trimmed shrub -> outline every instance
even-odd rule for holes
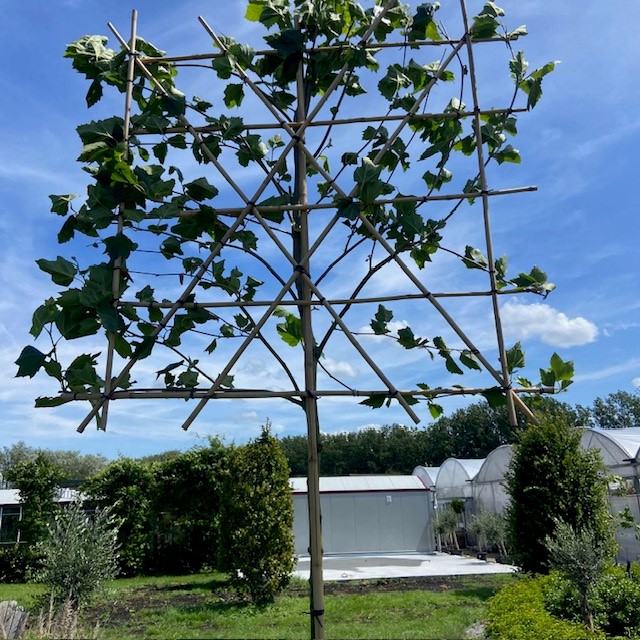
[[[519,579],[514,585],[505,587],[488,602],[486,636],[492,640],[603,640],[605,636],[601,632],[589,630],[580,623],[558,619],[545,609],[543,594],[544,589],[550,580],[549,576],[539,576],[535,578],[526,577]]]
[[[510,550],[515,562],[525,571],[549,573],[549,553],[545,543],[546,536],[553,535],[558,521],[565,522],[576,530],[590,529],[599,539],[608,539],[611,535],[606,483],[604,479],[604,466],[597,450],[585,451],[580,445],[582,430],[575,426],[563,415],[545,415],[539,425],[529,425],[514,450],[514,454],[506,476],[506,488],[511,500],[507,511]]]
[[[258,439],[248,444],[234,449],[229,456],[229,469],[224,480],[221,502],[221,512],[220,569],[228,573],[232,584],[239,592],[248,594],[255,604],[264,605],[273,601],[276,594],[288,584],[294,567],[293,520],[293,505],[289,481],[289,469],[287,460],[277,440],[269,433],[267,425]]]

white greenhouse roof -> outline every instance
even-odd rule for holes
[[[424,491],[426,487],[419,477],[412,475],[395,476],[387,475],[365,475],[361,476],[320,477],[320,493],[348,492],[398,491],[420,490]],[[307,478],[297,478],[290,478],[290,483],[293,493],[307,493]]]
[[[419,477],[427,487],[434,487],[436,483],[436,480],[440,467],[417,466],[413,471],[412,475]]]
[[[474,479],[474,483],[500,482],[504,480],[506,471],[513,455],[513,445],[501,445],[490,452],[483,462],[481,467]]]
[[[472,496],[471,481],[475,478],[485,459],[466,459],[448,458],[441,466],[436,479],[436,491],[439,499],[467,498]]]
[[[606,466],[621,475],[636,475],[630,461],[637,461],[640,448],[640,427],[603,430],[597,429],[587,429],[582,437],[581,444],[586,449],[598,449]]]

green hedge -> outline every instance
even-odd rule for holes
[[[494,640],[600,640],[606,637],[602,632],[590,632],[582,624],[558,619],[551,615],[544,607],[544,589],[549,580],[548,575],[534,578],[524,577],[518,580],[516,584],[504,588],[489,601],[488,612],[488,621],[486,630],[487,638]]]

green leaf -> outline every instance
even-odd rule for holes
[[[256,205],[262,216],[264,219],[279,223],[283,221],[284,217],[284,210],[276,211],[263,211],[259,208],[266,206],[281,206],[283,207],[291,203],[291,195],[285,194],[276,196],[272,196],[262,201]]]
[[[256,22],[259,21],[264,8],[264,2],[259,0],[250,0],[247,6],[245,17],[248,21]]]
[[[52,281],[61,286],[68,286],[72,283],[77,272],[76,268],[73,264],[62,257],[58,256],[55,261],[51,261],[44,259],[39,259],[36,262],[41,270],[51,275]]]
[[[125,260],[130,256],[131,252],[138,248],[138,244],[133,241],[122,233],[120,233],[114,236],[106,238],[103,241],[105,245],[105,253],[107,253],[112,261],[114,261],[119,258]]]
[[[45,326],[50,323],[55,321],[58,311],[54,298],[49,298],[44,304],[37,308],[32,317],[32,326],[29,332],[36,338],[39,336]]]
[[[434,19],[434,14],[440,7],[440,2],[431,2],[418,5],[415,16],[413,16],[411,26],[407,34],[408,41],[423,40],[427,40],[438,41],[442,39],[438,31],[437,25]]]
[[[523,51],[519,51],[513,59],[509,63],[509,68],[512,76],[517,86],[521,83],[525,76],[529,63],[524,59],[524,55]]]
[[[136,293],[135,296],[139,301],[144,302],[150,302],[154,301],[154,289],[147,284],[143,289]]]
[[[470,369],[477,370],[482,370],[482,367],[478,358],[476,354],[468,350],[463,350],[460,356],[460,360],[463,365]]]
[[[155,345],[155,337],[147,336],[142,339],[142,341],[136,344],[133,353],[132,358],[136,360],[141,360],[151,355],[152,350]]]
[[[506,405],[506,398],[503,390],[499,387],[494,387],[482,392],[483,397],[487,400],[487,402],[491,408],[498,408]]]
[[[218,189],[214,186],[210,184],[206,178],[202,177],[195,180],[184,185],[185,193],[194,200],[200,202],[209,199],[211,199],[218,195]]]
[[[517,342],[512,348],[506,351],[506,362],[509,373],[513,373],[514,370],[522,368],[525,366],[525,355],[522,349],[521,343]]]
[[[465,249],[465,257],[463,261],[466,267],[470,269],[480,269],[485,270],[488,266],[488,261],[480,250],[467,245]]]
[[[224,103],[228,108],[239,107],[244,99],[244,86],[241,84],[228,84],[224,91]]]
[[[506,276],[508,263],[508,259],[507,255],[503,255],[503,256],[495,260],[495,264],[494,264],[497,277],[500,279],[504,279]]]
[[[54,213],[60,216],[65,216],[68,214],[70,202],[75,198],[80,197],[76,194],[69,194],[67,195],[50,195],[49,197],[52,203],[51,210]]]
[[[35,401],[35,408],[50,408],[65,405],[68,401],[63,398],[59,397],[38,397]]]
[[[439,418],[442,415],[443,411],[443,407],[440,405],[436,404],[432,402],[428,402],[428,407],[430,414],[434,420]]]
[[[228,79],[232,76],[234,69],[233,63],[228,56],[221,56],[223,57],[215,58],[212,62],[212,68],[216,71],[217,75],[220,79]]]
[[[521,164],[521,157],[519,151],[509,144],[504,147],[497,152],[493,154],[494,160],[495,158],[499,164],[506,162]]]
[[[205,353],[211,354],[214,352],[217,347],[217,341],[215,338],[205,349]]]
[[[69,386],[72,391],[83,391],[87,388],[95,390],[100,387],[103,383],[102,379],[98,376],[95,367],[96,361],[96,357],[89,354],[82,354],[75,359],[69,366],[65,372],[65,378]]]
[[[160,163],[164,163],[165,161],[168,149],[168,144],[165,142],[160,142],[152,147],[153,153]]]
[[[46,359],[46,355],[34,347],[32,346],[26,346],[22,351],[19,357],[15,362],[18,366],[18,370],[16,377],[28,377],[32,378],[45,363]]]
[[[406,349],[412,349],[417,345],[417,341],[415,336],[413,332],[410,327],[403,327],[397,331],[398,337],[398,343]]]
[[[411,85],[412,83],[411,79],[404,73],[404,68],[398,64],[393,64],[388,67],[387,74],[379,81],[378,86],[379,91],[387,100],[391,100],[400,90]]]
[[[358,404],[366,406],[376,409],[381,408],[384,404],[388,396],[384,393],[378,393],[367,397],[367,398]]]
[[[463,371],[452,358],[450,349],[447,347],[443,338],[439,336],[433,338],[433,344],[438,350],[439,354],[445,361],[446,368],[450,373],[459,375],[463,374]]]
[[[337,212],[337,215],[351,221],[358,219],[360,212],[360,204],[352,199],[350,198],[339,198],[335,200]]]
[[[382,335],[386,334],[390,331],[387,327],[387,323],[391,321],[393,317],[393,313],[380,304],[374,318],[371,322],[370,325],[376,335]]]
[[[279,307],[274,312],[274,316],[279,317],[284,319],[284,322],[277,325],[277,331],[281,338],[285,342],[290,346],[296,346],[302,342],[303,336],[301,319],[288,310]]]
[[[285,29],[279,33],[265,38],[266,42],[277,51],[281,56],[285,58],[296,54],[300,55],[304,50],[304,35],[302,31],[297,29]]]
[[[563,361],[561,357],[556,353],[554,352],[550,359],[550,367],[555,377],[556,381],[569,381],[573,379],[574,371],[574,365],[573,361]]]

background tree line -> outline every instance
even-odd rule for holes
[[[396,424],[364,429],[356,432],[341,432],[323,435],[321,439],[321,474],[327,476],[358,474],[410,474],[417,465],[438,466],[448,457],[467,458],[484,458],[499,445],[517,443],[522,430],[510,427],[506,407],[492,407],[485,402],[478,402],[442,417],[433,424],[423,428],[412,427]],[[570,405],[548,397],[527,399],[539,414],[562,415],[570,424],[602,428],[619,428],[640,426],[640,395],[619,391],[602,398],[597,398],[591,406]],[[293,476],[305,476],[307,467],[306,436],[287,436],[281,439]]]

